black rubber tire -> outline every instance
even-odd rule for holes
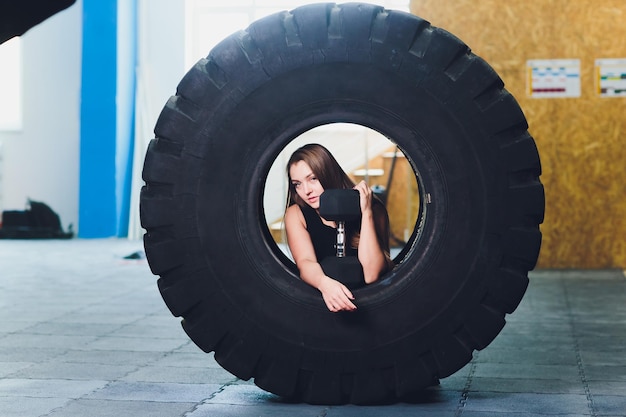
[[[514,311],[528,286],[528,271],[534,268],[540,248],[544,201],[538,153],[521,109],[492,68],[453,35],[413,15],[368,4],[314,4],[270,16],[225,39],[187,73],[161,113],[145,161],[143,176],[146,183],[141,195],[141,214],[147,258],[164,300],[192,340],[206,352],[214,351],[217,362],[234,375],[273,393],[311,403],[372,403],[404,397],[456,372],[470,361],[474,350],[485,348],[503,328],[506,314]],[[265,178],[276,156],[295,136],[316,126],[334,122],[357,123],[381,132],[400,147],[414,167],[420,187],[422,206],[418,225],[396,268],[378,283],[356,291],[357,312],[336,314],[327,311],[319,292],[298,279],[296,267],[278,250],[267,228],[262,203]]]

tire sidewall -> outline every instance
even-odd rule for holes
[[[431,333],[454,328],[467,309],[474,303],[487,266],[479,256],[485,249],[484,234],[489,210],[484,197],[494,191],[486,189],[482,166],[495,166],[476,145],[480,127],[468,134],[469,120],[460,120],[450,107],[425,91],[408,86],[404,81],[367,64],[358,63],[322,65],[289,72],[267,83],[240,102],[220,125],[221,129],[212,140],[211,154],[220,161],[206,164],[198,191],[198,218],[205,258],[228,299],[256,325],[292,344],[300,345],[304,337],[310,349],[336,348],[354,350],[375,347],[420,331]],[[298,278],[293,263],[283,257],[268,233],[262,205],[264,182],[275,157],[296,136],[316,126],[334,122],[357,123],[379,131],[399,145],[418,174],[421,186],[430,200],[423,211],[424,223],[408,254],[393,272],[382,278],[380,282],[355,292],[359,312],[349,315],[328,313],[319,293]],[[217,174],[220,184],[210,184]],[[373,340],[371,334],[386,334]],[[215,165],[228,168],[215,171]]]

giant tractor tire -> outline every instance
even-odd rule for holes
[[[453,35],[416,16],[368,4],[323,4],[310,5],[271,15],[224,39],[186,74],[160,114],[144,163],[141,214],[147,258],[164,300],[191,339],[229,372],[270,392],[309,403],[367,403],[393,400],[420,390],[459,370],[471,360],[474,350],[484,349],[505,326],[505,315],[513,312],[523,297],[539,254],[544,207],[539,155],[522,110],[493,69]],[[397,267],[374,284],[355,291],[357,311],[349,313],[330,313],[317,290],[300,281],[294,264],[277,248],[268,229],[262,205],[265,179],[276,156],[296,136],[315,127],[336,122],[354,123],[376,130],[398,145],[412,166],[419,185],[420,214],[410,241],[396,260]]]

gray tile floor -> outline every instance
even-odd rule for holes
[[[141,242],[115,239],[81,240],[63,241],[0,241],[0,417],[60,416],[94,417],[99,416],[184,416],[188,417],[265,416],[365,417],[428,416],[626,416],[626,280],[622,271],[533,271],[529,289],[516,313],[508,317],[508,324],[491,345],[476,355],[470,364],[412,402],[382,406],[317,406],[287,403],[247,382],[238,380],[218,366],[210,355],[203,353],[186,337],[177,318],[172,317],[161,299],[145,260],[125,260],[124,256],[142,249]]]

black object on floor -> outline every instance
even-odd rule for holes
[[[124,259],[129,260],[140,260],[145,259],[145,255],[144,251],[137,251],[125,256],[124,255]]]
[[[63,231],[59,216],[46,203],[29,200],[28,204],[31,208],[23,211],[2,211],[2,227],[0,227],[0,238],[5,239],[68,239],[73,237],[72,225],[70,225],[67,232]]]

